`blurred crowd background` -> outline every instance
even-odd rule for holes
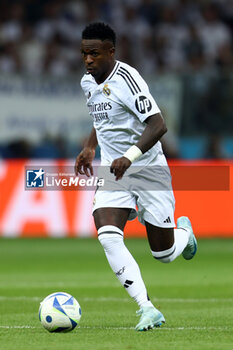
[[[180,89],[178,119],[174,128],[172,121],[170,133],[163,141],[166,154],[171,158],[233,158],[233,1],[226,0],[72,0],[0,0],[0,79],[10,79],[15,76],[34,81],[46,79],[56,80],[58,84],[75,80],[79,83],[80,78],[84,72],[79,48],[82,29],[90,22],[101,21],[109,23],[117,33],[117,58],[137,68],[147,81],[152,83],[156,92],[156,84],[166,77],[167,81],[178,81]],[[76,138],[78,142],[69,142],[69,135],[61,133],[51,136],[48,130],[36,144],[19,135],[14,139],[0,141],[0,156],[7,158],[28,157],[72,157],[81,149],[85,134]],[[1,83],[1,93],[5,92]]]

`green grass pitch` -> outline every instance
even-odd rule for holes
[[[138,308],[121,286],[108,265],[102,248],[96,239],[0,239],[0,350],[22,350],[74,350],[104,350],[175,349],[180,350],[233,349],[233,240],[200,240],[198,253],[193,261],[186,261],[181,257],[171,264],[163,264],[156,261],[151,256],[147,241],[143,239],[127,239],[126,244],[138,262],[151,299],[163,313],[166,319],[166,326],[147,332],[135,332],[134,327],[138,321],[135,312]],[[83,312],[79,328],[69,333],[48,333],[41,325],[38,319],[39,302],[49,294],[57,291],[64,291],[73,295],[80,302]]]

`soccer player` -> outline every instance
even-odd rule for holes
[[[146,83],[137,71],[125,63],[114,60],[116,35],[112,28],[103,23],[94,23],[87,26],[82,33],[81,53],[87,72],[81,80],[81,85],[87,100],[90,115],[93,119],[93,128],[83,149],[76,159],[75,166],[76,175],[80,174],[93,175],[92,162],[94,158],[97,143],[101,150],[101,164],[109,169],[108,189],[97,189],[94,200],[93,213],[95,223],[98,233],[98,238],[105,252],[108,262],[122,285],[139,306],[140,320],[135,329],[142,332],[161,325],[166,322],[163,314],[155,308],[150,300],[137,263],[124,244],[123,233],[126,222],[138,216],[139,220],[145,225],[152,255],[157,260],[164,263],[169,263],[181,254],[187,260],[192,259],[196,252],[197,245],[190,221],[187,217],[180,217],[177,222],[177,226],[175,230],[174,215],[174,198],[171,186],[171,177],[159,139],[167,130],[161,112],[152,96]],[[132,185],[139,182],[139,188]]]

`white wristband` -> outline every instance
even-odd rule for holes
[[[123,156],[130,160],[131,162],[132,163],[142,155],[142,151],[135,145],[132,146],[127,150]]]

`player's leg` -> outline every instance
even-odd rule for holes
[[[153,256],[160,261],[167,263],[173,261],[178,256],[186,250],[190,250],[190,241],[192,240],[193,234],[191,224],[188,218],[183,217],[177,220],[177,228],[175,228],[174,215],[175,205],[175,201],[173,193],[170,172],[164,155],[160,154],[156,157],[153,166],[145,168],[139,173],[143,179],[144,191],[141,190],[137,192],[138,196],[138,200],[139,218],[141,222],[145,223],[149,242]],[[148,191],[150,188],[153,190]]]
[[[135,260],[127,248],[124,243],[123,231],[131,209],[125,208],[100,208],[95,210],[93,214],[96,227],[98,231],[98,239],[103,247],[108,261],[113,271],[122,285],[133,299],[137,302],[139,306],[145,305],[150,306],[152,305],[148,298],[147,291],[141,276],[140,270]]]
[[[187,246],[191,235],[191,230],[187,228],[183,227],[177,228],[178,229],[160,227],[153,225],[149,222],[145,222],[147,231],[148,239],[153,257],[160,261],[160,262],[167,263],[171,262],[182,253]]]
[[[123,231],[131,209],[125,208],[100,208],[95,210],[93,214],[97,230],[98,230],[98,238],[104,249],[108,261],[113,271],[122,285],[133,299],[137,302],[140,308],[137,314],[141,315],[144,313],[135,329],[141,331],[153,328],[154,326],[159,327],[165,320],[161,312],[155,308],[149,299],[147,291],[141,275],[139,267],[135,260],[125,245],[123,239]]]
[[[93,215],[97,231],[102,227],[106,225],[110,225],[118,227],[122,232],[128,219],[131,208],[118,208],[107,207],[102,208],[99,208],[93,212]]]
[[[195,237],[193,233],[191,223],[187,217],[182,217],[177,220],[177,228],[174,228],[175,224],[174,219],[174,213],[175,203],[173,193],[172,191],[144,191],[139,193],[138,203],[139,213],[139,220],[144,223],[145,223],[150,246],[153,257],[162,262],[167,263],[172,261],[181,254],[182,254],[185,259],[190,259],[195,255],[197,246]]]

